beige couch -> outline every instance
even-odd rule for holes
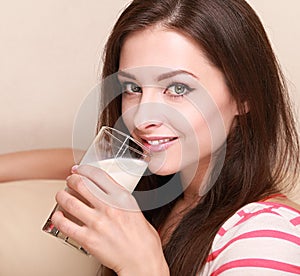
[[[41,229],[48,217],[55,204],[55,193],[59,190],[64,188],[65,182],[56,180],[29,180],[12,182],[0,183],[0,216],[1,220],[0,235],[0,276],[67,276],[85,276],[96,275],[99,265],[93,257],[89,257],[66,245],[59,240],[41,231]]]

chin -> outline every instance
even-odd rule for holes
[[[164,159],[152,157],[152,158],[148,166],[148,170],[149,169],[151,173],[158,175],[163,176],[174,174],[180,171],[181,169],[181,165],[176,162],[175,164],[174,159],[171,161],[166,160],[168,159]]]
[[[172,174],[177,172],[179,171],[171,167],[167,162],[154,162],[157,161],[152,159],[149,164],[148,167],[149,170],[154,174],[163,176]]]
[[[165,166],[159,167],[161,166],[153,165],[149,164],[148,168],[150,172],[157,175],[162,176],[170,175],[175,173],[179,171],[173,170],[169,169],[171,168],[166,168]]]

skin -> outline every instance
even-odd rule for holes
[[[154,229],[144,218],[142,212],[130,212],[117,208],[113,208],[96,198],[86,187],[84,183],[84,178],[86,177],[95,182],[102,183],[99,179],[105,179],[109,177],[102,171],[89,166],[81,166],[73,169],[73,175],[66,179],[69,192],[61,191],[57,193],[56,199],[62,208],[84,223],[84,226],[80,226],[65,218],[62,212],[56,212],[52,218],[53,223],[64,233],[80,243],[102,264],[112,269],[119,275],[156,275],[169,275],[167,266],[162,252],[160,239],[157,233]],[[137,204],[131,194],[119,187],[113,182],[106,182],[105,190],[118,201],[124,201],[132,206]],[[76,198],[83,197],[90,204],[85,204]],[[147,268],[142,262],[147,259]]]
[[[171,80],[186,83],[195,90],[180,97],[173,98],[174,92],[170,91],[164,91],[151,86],[143,88],[142,93],[123,93],[122,104],[123,118],[127,127],[131,130],[133,137],[143,142],[143,138],[150,140],[159,137],[179,137],[164,154],[165,164],[159,170],[153,169],[156,174],[163,175],[171,174],[181,171],[182,179],[188,179],[189,183],[183,183],[188,187],[185,192],[185,196],[199,194],[199,179],[203,179],[206,169],[210,166],[211,152],[217,149],[223,144],[232,125],[235,117],[238,113],[235,101],[231,96],[221,72],[209,62],[199,46],[191,39],[177,32],[164,29],[158,26],[136,33],[127,38],[122,49],[120,63],[120,70],[129,70],[136,67],[153,66],[181,69],[194,76],[181,74]],[[215,139],[217,145],[212,145],[211,129],[221,116],[224,125],[218,126],[224,130],[224,134],[220,131],[220,139]],[[156,111],[167,106],[172,108],[172,113],[165,111],[167,119],[156,118],[144,115],[151,113],[151,109]],[[203,101],[209,101],[201,95],[205,94],[204,87],[208,96],[216,104],[207,110],[203,106]],[[155,152],[151,146],[146,144],[153,152],[154,163],[160,163],[160,152]],[[136,84],[143,85],[143,80],[139,74],[135,74],[138,80]],[[196,175],[191,179],[191,169]],[[197,146],[200,153],[194,151]],[[121,82],[126,81],[121,77]]]
[[[0,155],[0,183],[2,182],[15,181],[27,179],[59,179],[64,180],[70,173],[70,169],[74,163],[74,154],[79,157],[83,154],[81,151],[75,151],[74,153],[72,149],[67,148],[65,149],[44,149],[27,151],[23,151],[11,153],[4,154]]]
[[[183,179],[189,178],[190,184],[184,193],[184,197],[175,207],[169,218],[179,222],[180,216],[173,216],[180,210],[191,207],[195,198],[199,198],[199,179],[203,179],[211,158],[211,152],[217,145],[212,145],[209,131],[209,127],[221,113],[226,136],[217,140],[220,144],[224,141],[237,113],[236,105],[229,93],[221,73],[208,61],[199,47],[193,40],[177,32],[164,29],[157,25],[156,27],[132,34],[126,39],[121,52],[120,69],[125,71],[131,68],[146,66],[157,66],[171,68],[177,68],[187,71],[209,91],[209,95],[214,101],[217,109],[208,112],[204,118],[197,105],[199,99],[196,90],[188,96],[184,96],[180,99],[174,100],[166,90],[147,88],[140,93],[131,95],[128,91],[124,94],[122,108],[124,121],[134,137],[149,147],[154,147],[144,141],[164,137],[176,137],[175,141],[165,147],[165,151],[156,150],[154,160],[160,161],[162,152],[164,161],[156,168],[154,163],[152,169],[159,174],[169,174],[181,170]],[[99,169],[84,165],[73,168],[71,176],[67,178],[68,191],[62,191],[57,194],[56,199],[59,205],[73,216],[83,222],[83,227],[67,219],[60,210],[53,215],[52,221],[59,230],[79,243],[104,265],[114,270],[119,275],[169,275],[168,267],[163,254],[161,239],[156,231],[145,219],[142,213],[138,211],[132,212],[113,207],[100,201],[88,191],[84,183],[86,181],[92,181],[107,191],[107,195],[136,209],[136,202],[130,194]],[[189,123],[188,129],[170,119],[164,120],[149,117],[140,107],[147,103],[163,105],[179,112]],[[189,134],[192,134],[195,143],[204,147],[189,161],[180,153],[186,150],[190,150]],[[196,170],[191,178],[186,176],[191,166]],[[80,196],[91,204],[86,204],[79,200]],[[146,266],[144,260],[148,260]]]

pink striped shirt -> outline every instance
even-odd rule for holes
[[[300,211],[279,203],[267,202],[257,202],[248,204],[239,210],[225,222],[218,232],[213,242],[212,248],[207,260],[206,264],[199,276],[215,276],[219,275],[226,276],[233,276],[241,275],[245,276],[256,275],[270,276],[295,275],[300,275]]]

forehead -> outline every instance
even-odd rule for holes
[[[157,66],[171,68],[178,68],[189,71],[193,70],[201,64],[204,65],[209,63],[209,62],[201,48],[193,39],[177,31],[164,28],[158,26],[154,26],[143,30],[131,33],[125,40],[121,50],[119,70],[130,68],[145,66]]]

